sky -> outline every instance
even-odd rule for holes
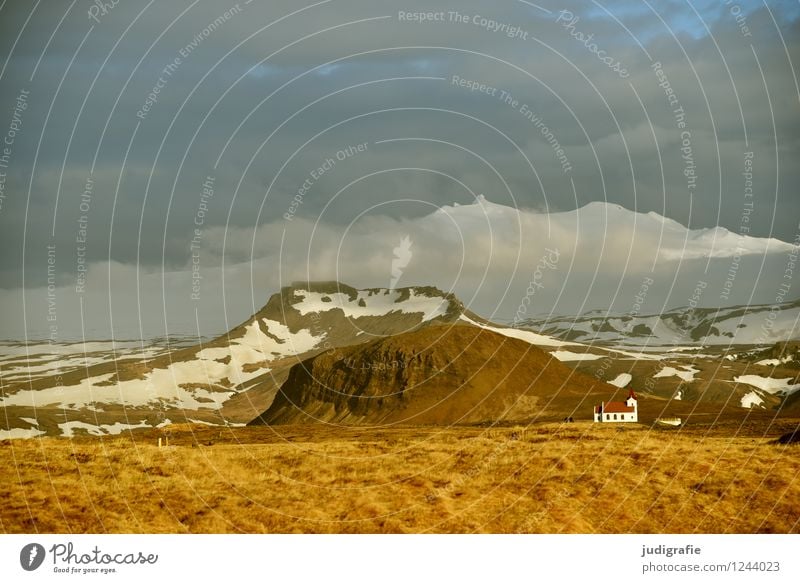
[[[243,321],[281,287],[302,279],[338,279],[360,287],[388,286],[400,241],[409,236],[410,248],[398,285],[434,285],[459,293],[478,314],[510,320],[545,249],[557,243],[552,232],[497,232],[489,219],[456,221],[452,232],[429,217],[438,210],[485,200],[520,211],[519,228],[542,224],[530,217],[559,217],[598,200],[637,213],[655,213],[688,228],[684,250],[714,227],[775,242],[737,262],[731,253],[710,261],[691,256],[665,267],[634,269],[630,259],[652,255],[607,206],[596,207],[601,225],[591,230],[578,223],[569,229],[574,253],[547,295],[537,297],[537,313],[577,313],[589,309],[629,310],[644,277],[659,275],[645,307],[653,312],[686,304],[698,279],[706,276],[722,286],[735,266],[729,293],[706,294],[703,304],[768,303],[800,297],[800,283],[787,276],[792,254],[776,242],[795,243],[800,232],[800,91],[798,84],[800,5],[797,1],[409,2],[333,0],[313,2],[121,1],[112,3],[4,0],[0,8],[0,338],[148,338],[170,333],[214,335]],[[581,249],[609,250],[598,257]]]

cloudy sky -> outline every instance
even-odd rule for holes
[[[744,259],[711,243],[713,261],[693,256],[694,230],[682,234],[690,254],[667,265],[650,265],[663,237],[641,239],[629,220],[608,212],[616,206],[592,207],[600,222],[591,229],[577,222],[557,239],[542,216],[558,217],[599,200],[639,213],[656,213],[693,230],[724,227],[730,232],[794,243],[800,232],[800,73],[800,4],[795,1],[687,1],[532,2],[246,1],[171,0],[167,2],[124,0],[112,3],[4,0],[0,5],[0,235],[0,337],[147,337],[172,332],[214,334],[242,321],[280,287],[296,279],[339,279],[358,286],[388,286],[397,244],[408,235],[412,253],[398,285],[432,284],[458,292],[479,314],[511,319],[544,250],[559,243],[572,251],[548,293],[537,298],[536,313],[570,313],[599,308],[627,311],[645,276],[656,274],[660,282],[648,298],[650,312],[685,304],[697,280],[706,276],[716,287],[703,304],[773,303],[782,283],[790,283],[785,299],[800,297],[800,284],[785,276],[791,251],[777,243],[749,248]],[[499,230],[480,213],[445,224],[429,217],[439,209],[473,204],[480,193],[493,203],[521,210],[519,222]],[[719,293],[734,264],[737,272],[731,294]]]

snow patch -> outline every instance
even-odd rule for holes
[[[662,355],[642,352],[633,352],[616,349],[608,348],[597,346],[595,348],[616,354],[620,354],[635,360],[645,360],[656,361],[665,359],[666,357]]]
[[[80,355],[97,352],[110,352],[122,350],[134,350],[142,345],[141,341],[131,340],[127,341],[95,341],[68,343],[60,343],[38,342],[26,344],[22,343],[0,343],[0,354],[3,355],[3,359],[34,356],[39,355],[54,358],[72,355]]]
[[[207,348],[198,352],[195,359],[173,362],[165,368],[157,368],[147,372],[143,379],[133,379],[107,384],[116,374],[112,373],[84,379],[76,385],[54,387],[38,390],[23,390],[1,399],[0,404],[40,407],[50,405],[76,409],[91,406],[95,403],[116,403],[128,406],[148,406],[159,401],[186,410],[219,409],[236,391],[233,387],[240,386],[270,371],[267,367],[255,368],[249,372],[244,372],[244,366],[271,361],[278,357],[303,353],[315,348],[326,335],[313,336],[308,329],[292,333],[284,324],[268,319],[262,319],[267,329],[266,334],[256,319],[246,326],[244,336],[233,339],[228,347]],[[227,364],[219,361],[230,359]]]
[[[777,379],[769,377],[765,377],[758,375],[743,375],[734,378],[734,382],[748,384],[764,391],[770,394],[777,394],[781,393],[788,395],[800,389],[800,384],[792,384],[793,378]]]
[[[794,356],[790,355],[780,359],[766,359],[758,361],[754,364],[765,366],[777,366],[788,362],[792,360]]]
[[[745,395],[741,398],[741,406],[744,408],[752,408],[755,406],[761,406],[763,409],[763,399],[755,391],[751,391]]]
[[[7,406],[14,405],[32,407],[41,407],[49,405],[58,404],[63,408],[79,408],[95,402],[92,396],[95,383],[102,383],[108,381],[115,373],[109,373],[101,376],[84,379],[76,385],[52,387],[38,390],[22,390],[7,396],[0,401],[0,405]]]
[[[500,328],[479,323],[474,321],[467,316],[462,314],[459,319],[480,328],[492,331],[507,337],[516,338],[535,345],[560,347],[565,346],[580,346],[580,344],[571,342],[560,341],[548,336],[538,334],[528,330],[513,328]]]
[[[261,320],[267,326],[267,334],[262,330],[257,319],[245,327],[245,335],[240,338],[232,339],[230,346],[224,347],[203,349],[196,355],[200,360],[215,361],[230,357],[229,370],[231,375],[242,379],[234,384],[239,384],[266,372],[265,370],[244,374],[241,370],[242,365],[273,360],[280,357],[297,355],[312,350],[324,339],[326,335],[314,336],[308,329],[302,329],[295,333],[291,332],[287,326],[279,322],[265,318]],[[223,378],[235,379],[227,375]]]
[[[691,351],[700,350],[704,347],[700,346],[681,346],[679,347],[675,347],[668,350],[668,352],[678,352]]]
[[[35,359],[16,361],[4,366],[4,376],[10,378],[34,376],[48,376],[49,373],[62,371],[64,369],[73,368],[86,367],[105,362],[112,357],[106,358],[96,358],[83,357],[60,359],[49,361],[33,360]]]
[[[691,365],[686,366],[681,366],[682,371],[672,367],[664,367],[652,378],[661,378],[665,377],[676,376],[686,382],[691,382],[695,380],[694,377],[696,373],[701,372]]]
[[[73,437],[73,431],[76,429],[85,429],[90,435],[100,436],[104,435],[103,431],[98,426],[78,421],[70,421],[58,425],[62,432],[62,436],[67,437]]]
[[[310,313],[317,313],[337,309],[341,309],[346,317],[355,318],[370,316],[382,316],[397,312],[409,314],[422,313],[422,323],[446,314],[450,301],[441,297],[431,297],[418,294],[411,288],[408,300],[400,301],[401,291],[383,289],[375,291],[359,291],[356,298],[352,300],[346,293],[335,293],[329,294],[304,290],[295,290],[294,295],[302,300],[291,306],[304,316]]]
[[[208,421],[189,418],[187,417],[186,421],[187,421],[191,423],[209,426],[219,426],[220,424],[213,423]]]
[[[602,358],[606,356],[589,353],[578,353],[562,350],[551,351],[550,355],[561,361],[575,361],[596,360]]]
[[[226,421],[221,423],[215,423],[203,420],[196,419],[190,418],[185,419],[189,422],[197,424],[215,427],[245,427],[247,423],[235,423]]]
[[[622,388],[626,387],[630,383],[632,379],[632,375],[628,373],[620,373],[616,378],[609,382],[609,384]]]
[[[97,436],[110,435],[117,435],[127,430],[143,428],[150,428],[146,421],[142,420],[139,424],[133,425],[117,422],[112,425],[94,425],[78,421],[71,421],[59,424],[58,425],[62,432],[62,437],[73,437],[75,429],[84,429],[91,435]]]
[[[206,367],[215,368],[206,361],[190,361],[179,363],[174,363],[167,369],[155,369],[149,373],[145,379],[134,379],[109,385],[105,384],[115,375],[111,373],[85,379],[76,385],[54,387],[38,390],[27,390],[19,391],[0,400],[0,404],[4,406],[15,405],[37,407],[52,405],[75,410],[88,407],[98,403],[114,403],[134,407],[148,406],[155,402],[164,402],[176,407],[195,410],[202,408],[219,409],[225,401],[235,393],[231,390],[213,391],[202,388],[183,388],[179,384],[210,383],[211,379],[202,368]],[[218,367],[225,367],[219,363],[213,363]]]
[[[25,428],[13,428],[6,430],[0,430],[0,440],[7,439],[24,439],[33,438],[46,433],[47,432],[34,428],[23,429]]]

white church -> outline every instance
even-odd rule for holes
[[[633,390],[631,388],[628,398],[623,402],[617,401],[603,402],[598,406],[594,407],[594,422],[615,423],[638,422],[638,400]]]

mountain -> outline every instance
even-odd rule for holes
[[[521,321],[520,325],[560,339],[592,343],[597,342],[617,345],[654,346],[681,345],[700,346],[714,344],[721,345],[744,344],[765,345],[800,338],[800,299],[792,302],[770,305],[737,306],[728,308],[682,308],[665,311],[659,314],[639,315],[611,314],[595,311],[576,317],[530,318]]]
[[[187,344],[185,338],[143,343],[110,341],[73,344],[4,344],[0,349],[0,404],[4,409],[0,438],[83,434],[104,435],[189,421],[216,425],[245,424],[257,418],[270,423],[302,422],[306,413],[337,423],[465,423],[537,419],[584,418],[595,400],[609,398],[614,391],[631,388],[642,395],[643,421],[667,412],[711,420],[723,408],[733,415],[787,413],[799,410],[798,343],[782,343],[767,347],[705,343],[709,336],[742,339],[742,321],[754,326],[767,318],[776,331],[798,306],[786,303],[781,312],[760,307],[714,311],[696,309],[690,317],[680,311],[662,315],[664,323],[685,331],[680,343],[663,346],[666,336],[623,336],[614,331],[622,323],[601,314],[587,314],[579,322],[597,334],[575,340],[574,318],[512,327],[496,324],[471,312],[454,294],[431,287],[357,289],[337,282],[299,283],[281,289],[257,312],[225,334],[207,343]],[[630,328],[638,334],[649,317],[643,316]],[[615,333],[618,344],[598,337]],[[700,330],[699,341],[690,340]]]
[[[281,424],[321,422],[325,423],[366,425],[407,424],[438,425],[555,419],[576,414],[596,401],[607,400],[618,389],[569,368],[542,350],[526,342],[467,324],[461,323],[451,326],[431,327],[337,350],[330,350],[294,365],[269,409],[252,423]]]
[[[221,424],[247,422],[267,408],[295,362],[324,350],[361,343],[372,339],[456,321],[465,311],[463,304],[453,295],[431,287],[359,290],[334,282],[292,284],[273,295],[262,309],[226,334],[207,343],[170,349],[163,346],[132,347],[125,343],[107,343],[102,354],[87,342],[82,349],[68,346],[69,358],[53,359],[49,345],[11,347],[12,356],[2,361],[3,389],[0,402],[9,418],[36,420],[15,425],[20,430],[65,435],[76,429],[102,434],[133,427],[167,424],[174,418]]]

